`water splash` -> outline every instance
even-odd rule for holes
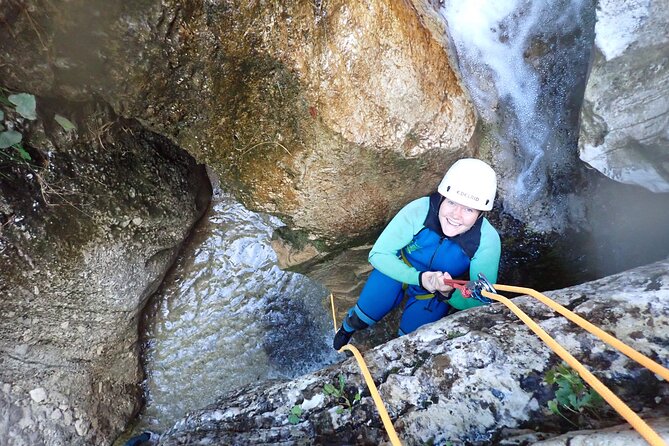
[[[327,291],[320,285],[301,275],[280,270],[270,243],[273,230],[281,224],[278,219],[249,211],[225,195],[213,206],[204,225],[198,228],[190,245],[185,249],[147,315],[146,338],[144,364],[146,372],[146,407],[134,431],[164,431],[188,411],[206,406],[226,392],[255,381],[276,378],[292,378],[323,367],[338,359],[330,346],[332,322],[323,304]]]
[[[594,3],[590,0],[564,0],[552,2],[525,0],[474,0],[466,2],[446,2],[439,11],[448,23],[448,31],[463,81],[481,118],[495,129],[495,137],[503,150],[497,167],[516,174],[507,176],[507,184],[501,185],[505,189],[505,204],[515,204],[516,209],[525,209],[552,188],[551,195],[566,188],[560,183],[569,176],[578,157],[577,146],[578,111],[582,98],[590,51],[594,37]]]

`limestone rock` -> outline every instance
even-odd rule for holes
[[[47,394],[45,390],[46,389],[39,387],[41,388],[37,388],[30,391],[30,396],[35,403],[39,403],[43,401],[47,398]]]
[[[560,418],[548,412],[547,402],[554,397],[554,391],[543,381],[546,371],[560,360],[508,310],[499,303],[456,314],[364,353],[365,359],[400,438],[405,445],[460,443],[481,445],[500,440],[512,429],[539,429],[559,423]],[[250,444],[380,444],[388,439],[353,358],[339,364],[293,381],[252,385],[221,397],[215,404],[189,414],[161,438],[161,445]],[[669,366],[666,346],[669,332],[669,259],[654,264],[585,284],[547,293],[551,297],[644,354],[659,361],[665,367]],[[579,359],[642,417],[669,416],[669,384],[614,350],[604,346],[582,330],[530,297],[517,297],[513,301]],[[338,383],[340,374],[344,377],[345,395],[351,402],[358,391],[362,393],[361,401],[353,403],[351,409],[337,410],[344,400],[327,396],[320,405],[314,405],[315,396],[322,394],[325,383]],[[297,424],[288,423],[288,417],[295,404],[304,408]],[[615,414],[607,413],[601,418],[615,424],[620,424]]]
[[[669,26],[669,10],[664,2],[644,1],[607,0],[599,3],[596,30],[596,53],[586,89],[584,105],[581,116],[582,124],[579,145],[581,159],[607,176],[617,181],[644,187],[655,192],[669,192],[669,35],[666,31]]]
[[[135,122],[124,121],[100,104],[57,102],[37,97],[39,119],[23,125],[24,145],[31,155],[32,163],[3,164],[0,179],[0,265],[0,314],[4,315],[0,330],[0,382],[9,383],[1,395],[0,445],[108,445],[138,409],[140,373],[138,361],[138,314],[165,274],[190,228],[206,207],[210,185],[192,158],[164,138],[143,129]],[[66,133],[51,119],[56,111],[76,121],[79,134]],[[119,217],[125,214],[141,216],[142,224],[121,228]],[[133,199],[128,198],[129,187],[137,192]],[[5,107],[5,116],[18,122]]]
[[[248,208],[280,214],[292,228],[313,235],[328,244],[346,244],[379,228],[405,203],[434,189],[449,164],[472,150],[466,147],[475,126],[475,114],[450,65],[443,37],[434,31],[439,25],[432,16],[406,2],[336,0],[327,2],[246,2],[205,3],[186,6],[177,0],[132,3],[76,0],[60,5],[56,14],[47,0],[25,1],[29,16],[12,4],[0,13],[0,20],[13,30],[14,38],[0,41],[0,75],[11,88],[80,100],[95,95],[104,99],[123,117],[138,119],[150,129],[167,136],[218,173],[224,183]],[[35,36],[34,25],[44,31]],[[50,53],[55,53],[53,64],[48,62]]]
[[[644,446],[648,444],[629,424],[598,430],[583,430],[571,432],[551,439],[537,442],[532,446],[637,446]],[[669,419],[665,418],[646,420],[649,425],[665,442],[669,442]]]

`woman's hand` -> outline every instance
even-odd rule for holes
[[[421,286],[429,292],[433,293],[438,290],[441,294],[448,293],[454,288],[443,283],[443,279],[451,279],[451,275],[447,272],[433,271],[426,271],[421,274]]]
[[[453,290],[453,287],[448,285],[444,284],[444,279],[452,280],[452,279],[451,275],[447,272],[443,272],[441,276],[438,281],[438,285],[440,285],[435,289],[446,296],[449,293]]]
[[[438,285],[439,278],[444,275],[440,272],[434,271],[425,271],[420,275],[421,286],[429,292],[433,294],[436,290]]]

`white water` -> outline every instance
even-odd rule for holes
[[[145,384],[146,407],[134,431],[150,430],[162,433],[188,411],[204,407],[225,393],[252,382],[274,378],[291,378],[323,367],[338,360],[331,346],[332,327],[331,316],[323,304],[327,293],[323,287],[301,275],[280,270],[270,243],[272,231],[281,224],[278,219],[249,211],[229,197],[222,197],[213,206],[207,217],[207,221],[198,228],[193,241],[183,251],[174,270],[167,278],[148,315],[144,363],[147,376]]]
[[[590,0],[534,1],[529,0],[472,0],[446,2],[439,11],[448,23],[448,33],[457,56],[459,69],[466,87],[481,118],[497,129],[496,137],[504,151],[498,169],[517,173],[514,180],[508,178],[502,186],[508,211],[525,209],[539,199],[546,190],[550,176],[556,177],[555,183],[568,174],[577,155],[575,134],[577,121],[568,117],[572,91],[584,82],[589,53],[588,40],[592,38],[594,6]]]

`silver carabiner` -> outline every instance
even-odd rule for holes
[[[491,303],[495,301],[481,295],[481,291],[487,291],[493,293],[495,293],[494,287],[482,273],[478,273],[478,280],[471,283],[475,285],[472,290],[472,297],[482,302],[487,303]]]
[[[491,293],[495,293],[496,295],[496,291],[491,283],[486,277],[483,273],[478,273],[478,279],[482,286],[482,289]]]

